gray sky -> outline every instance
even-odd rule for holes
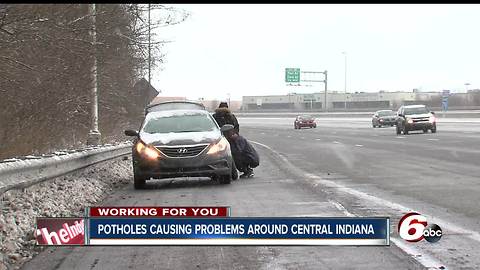
[[[152,84],[163,91],[161,95],[170,96],[185,96],[189,98],[226,99],[229,92],[233,100],[246,95],[285,94],[289,92],[306,93],[323,91],[324,87],[321,82],[308,87],[286,86],[284,73],[286,67],[297,67],[303,70],[328,71],[328,89],[334,91],[344,91],[344,56],[341,51],[347,51],[347,92],[359,91],[372,92],[380,90],[393,91],[411,91],[414,87],[424,91],[440,91],[447,88],[455,92],[465,92],[465,83],[470,83],[469,89],[480,88],[480,36],[478,32],[480,25],[480,5],[359,5],[338,4],[334,5],[220,5],[171,5],[188,11],[192,14],[185,22],[174,26],[163,28],[157,33],[160,38],[175,41],[165,46],[166,63],[154,72]]]

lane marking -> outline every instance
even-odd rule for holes
[[[287,138],[291,138],[290,134],[289,136],[288,134]]]
[[[320,141],[322,139],[318,138],[314,140]]]
[[[301,139],[305,139],[305,137],[301,137]]]
[[[314,174],[305,173],[299,169],[286,158],[270,147],[264,144],[252,141],[254,143],[262,146],[271,151],[295,171],[299,174],[303,174],[307,179],[311,179],[313,186],[318,186],[318,184],[322,184],[324,186],[337,189],[354,196],[362,200],[373,202],[375,204],[405,213],[406,212],[412,212],[417,210],[392,202],[345,186],[329,180],[326,180]],[[391,237],[392,242],[399,248],[408,254],[411,254],[416,261],[428,268],[441,269],[447,269],[445,265],[433,257],[414,247],[404,244],[401,240]],[[445,229],[453,231],[475,241],[480,242],[480,233],[478,232],[466,229],[447,221],[430,216],[429,219],[434,223],[441,224]],[[349,212],[340,204],[335,205],[339,210]]]
[[[395,210],[402,212],[412,212],[410,211],[422,212],[416,210],[391,201],[370,195],[364,192],[360,191],[354,189],[329,180],[324,179],[314,174],[307,173],[301,172],[307,178],[312,179],[315,183],[322,184],[325,186],[336,189],[341,190],[363,200],[372,202],[375,204],[379,205]],[[450,222],[448,222],[439,218],[435,218],[432,216],[428,216],[432,223],[443,224],[442,228],[457,232],[457,233],[462,234],[471,239],[475,241],[480,242],[480,233],[476,231],[469,230],[461,227]],[[262,146],[270,150],[292,168],[297,168],[290,161],[273,149],[267,145],[252,141],[254,143]],[[297,170],[301,171],[300,169]]]
[[[403,136],[396,136],[397,139],[404,139],[407,137]]]
[[[341,143],[337,141],[333,141],[334,144],[339,144]]]
[[[359,144],[354,145],[358,147],[363,147],[363,145]]]
[[[439,139],[435,139],[431,138],[426,140],[433,141],[439,141]]]

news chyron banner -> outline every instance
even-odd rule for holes
[[[292,246],[305,245],[389,245],[390,227],[390,220],[386,217],[357,217],[353,218],[321,217],[230,217],[230,207],[92,207],[86,209],[86,216],[82,218],[51,218],[37,219],[37,244],[50,245],[74,244],[79,245],[232,245],[288,245]],[[69,239],[78,239],[82,237],[83,242],[65,241]],[[78,224],[83,224],[83,230],[73,228]]]

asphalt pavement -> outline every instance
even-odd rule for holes
[[[480,121],[471,118],[469,122],[451,120],[438,123],[438,133],[415,133],[397,136],[393,127],[373,129],[368,118],[336,119],[319,119],[317,129],[293,130],[293,118],[239,118],[241,133],[253,142],[262,160],[254,178],[234,181],[231,185],[221,185],[208,179],[197,178],[170,180],[158,180],[148,183],[147,190],[133,190],[133,184],[119,190],[104,201],[102,205],[140,206],[231,205],[232,216],[388,216],[392,218],[391,247],[310,246],[306,247],[254,246],[222,246],[94,247],[67,247],[49,248],[25,265],[25,269],[274,269],[480,269],[480,211],[478,204],[480,185],[480,148],[478,141],[480,134]],[[440,241],[432,244],[425,241],[410,243],[398,238],[396,223],[403,214],[413,210],[425,215],[429,221],[442,227],[444,235]]]
[[[238,118],[242,128],[243,134],[249,139],[260,143],[276,152],[302,171],[346,208],[348,213],[361,216],[382,215],[390,216],[395,227],[392,231],[393,240],[417,257],[428,258],[422,261],[426,266],[436,266],[440,264],[453,269],[480,269],[480,210],[478,202],[480,189],[480,126],[479,119],[438,119],[437,133],[412,132],[408,135],[396,135],[394,127],[372,128],[371,118],[359,118],[343,119],[337,118],[317,119],[317,129],[293,129],[293,118],[260,119],[256,118]],[[395,232],[398,220],[404,213],[414,210],[426,216],[429,222],[435,223],[442,227],[444,235],[439,242],[432,244],[426,242],[410,243],[400,240]]]

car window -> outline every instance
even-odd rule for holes
[[[201,114],[196,114],[192,115],[173,115],[166,117],[150,118],[143,128],[143,132],[150,133],[150,134],[157,133],[167,133],[174,132],[172,133],[185,132],[197,132],[210,131],[214,130],[216,126],[212,119],[210,119],[207,115]]]
[[[414,108],[405,108],[405,115],[420,114],[424,114],[429,113],[429,112],[426,107],[418,107]]]
[[[393,111],[379,111],[378,114],[380,117],[385,116],[391,116],[395,114]]]

